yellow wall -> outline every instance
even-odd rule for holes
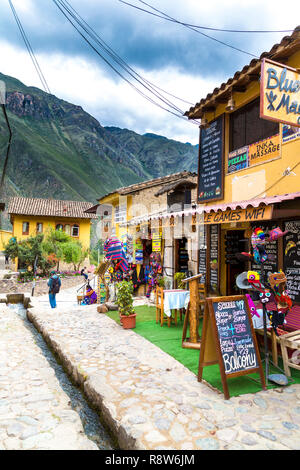
[[[4,249],[4,245],[8,243],[9,240],[13,235],[11,231],[0,230],[0,251],[3,251]]]
[[[79,225],[79,237],[74,237],[74,240],[79,240],[85,248],[89,248],[90,244],[90,219],[73,219],[64,217],[64,218],[45,217],[33,216],[29,216],[15,215],[12,217],[13,229],[13,234],[10,236],[15,236],[18,241],[26,238],[29,236],[36,236],[36,223],[43,223],[43,233],[45,234],[51,228],[55,229],[56,224],[63,224],[61,225],[69,224],[71,227],[74,223]],[[22,226],[23,222],[29,222],[29,235],[22,235]]]
[[[228,154],[229,152],[229,114],[225,110],[226,104],[218,104],[215,114],[207,113],[206,118],[210,121],[225,113],[225,138],[224,147],[225,151],[224,166],[224,199],[219,201],[215,201],[206,205],[251,199],[252,198],[285,194],[300,191],[300,165],[294,170],[296,176],[287,176],[278,181],[283,176],[283,172],[289,167],[291,168],[300,160],[300,138],[281,145],[281,153],[281,158],[255,166],[238,171],[231,174],[226,174]],[[233,95],[236,105],[237,110],[259,96],[260,92],[259,85],[259,81],[248,84],[246,92],[242,93],[235,92]],[[296,68],[300,68],[300,51],[291,56],[286,65]],[[281,144],[282,125],[280,124],[279,128],[280,140]]]

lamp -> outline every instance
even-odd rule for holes
[[[231,91],[231,95],[228,101],[227,105],[225,109],[227,110],[225,111],[231,112],[229,111],[234,111],[235,107],[235,102],[233,98],[232,92]]]

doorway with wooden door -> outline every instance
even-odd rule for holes
[[[225,236],[225,252],[226,274],[226,295],[237,295],[241,293],[236,284],[236,277],[241,273],[248,270],[248,262],[243,261],[239,260],[236,256],[237,253],[246,252],[249,250],[248,246],[249,242],[244,236],[244,230],[227,230]]]

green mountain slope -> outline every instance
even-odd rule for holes
[[[30,197],[41,197],[59,199],[86,200],[93,202],[101,196],[114,189],[148,179],[184,170],[196,170],[197,154],[197,146],[181,143],[151,134],[140,135],[130,130],[113,127],[103,127],[99,122],[80,107],[67,102],[34,87],[28,87],[14,78],[0,74],[0,79],[5,82],[7,91],[6,106],[13,133],[13,138],[6,182],[6,195],[18,195]],[[0,158],[1,170],[3,164],[8,133],[3,116],[0,114]]]

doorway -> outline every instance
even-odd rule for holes
[[[236,286],[236,277],[244,271],[248,270],[248,261],[241,261],[236,258],[236,253],[248,252],[248,240],[244,236],[244,230],[228,230],[225,235],[225,252],[226,274],[226,295],[237,295],[241,293],[240,289]]]

